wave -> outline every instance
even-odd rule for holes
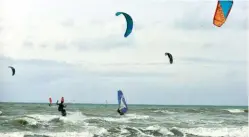
[[[199,107],[201,108],[167,108],[169,109],[164,108],[158,109],[154,109],[150,110],[150,112],[157,113],[170,114],[168,115],[175,114],[182,114],[186,113],[201,114],[210,114],[214,115],[219,114],[231,114],[244,113],[246,112],[245,109],[229,109],[213,108],[203,108]]]
[[[248,137],[248,127],[244,126],[244,127],[237,128],[239,127],[233,128],[203,128],[203,127],[184,129],[179,129],[179,131],[181,131],[185,133],[187,135],[203,136],[216,137]]]
[[[155,136],[174,137],[174,136],[181,137],[207,137],[205,136],[212,137],[247,137],[248,135],[248,127],[234,128],[206,128],[202,127],[194,128],[176,128],[178,127],[168,128],[157,125],[154,125],[142,128],[126,126],[125,125],[121,125],[121,126],[106,128],[102,127],[90,126],[84,126],[84,127],[83,131],[75,132],[44,132],[40,133],[26,132],[18,132],[4,133],[0,133],[0,137],[55,137],[66,137],[70,136],[79,137],[85,136],[83,137],[91,137],[98,136],[105,137],[126,136],[157,137]]]
[[[172,114],[175,114],[177,112],[174,112],[166,110],[156,110],[152,112],[157,113]]]
[[[231,113],[244,113],[244,109],[225,109],[223,110],[227,111]]]
[[[38,134],[40,133],[24,132],[20,132],[4,133],[0,133],[0,136],[3,137],[92,137],[96,136],[96,135],[86,131],[87,132],[63,132],[47,133],[42,133]]]
[[[104,120],[110,122],[125,123],[129,123],[135,120],[142,120],[150,119],[150,116],[146,115],[140,115],[133,113],[135,114],[127,114],[123,116],[115,117],[117,118],[113,117],[99,117],[99,119]],[[135,121],[137,122],[139,121]]]
[[[89,124],[83,121],[86,119],[84,115],[81,114],[81,112],[72,112],[71,114],[66,117],[55,115],[47,115],[35,114],[23,116],[20,117],[6,116],[5,121],[3,121],[4,125],[11,125],[18,129],[29,128],[39,128],[52,126],[53,128],[53,125],[57,126],[58,124],[56,123],[63,123],[68,124],[75,125],[79,124],[84,126]],[[3,117],[5,116],[0,116]]]

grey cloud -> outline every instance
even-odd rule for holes
[[[43,48],[47,48],[49,46],[46,44],[41,44],[40,47]]]
[[[90,21],[92,25],[101,25],[102,26],[107,24],[108,23],[102,20],[101,20],[94,19]]]
[[[58,43],[55,45],[55,49],[58,50],[66,50],[68,48],[66,44],[62,43]]]
[[[181,60],[189,62],[204,63],[209,63],[224,64],[232,64],[237,65],[235,64],[242,65],[246,65],[247,62],[245,61],[238,61],[224,60],[220,60],[216,59],[218,60],[205,58],[191,57],[185,57],[183,58],[178,58]]]
[[[215,84],[204,81],[198,84],[189,82],[187,83],[176,83],[171,81],[171,78],[175,76],[175,73],[156,73],[118,72],[91,72],[75,65],[59,62],[47,60],[14,60],[8,57],[0,56],[1,71],[3,71],[4,67],[10,64],[16,67],[17,73],[14,77],[6,76],[11,74],[6,74],[0,73],[0,75],[4,75],[4,79],[0,79],[1,95],[0,101],[45,102],[44,100],[51,96],[54,98],[58,98],[62,95],[67,98],[71,98],[79,102],[84,102],[95,103],[99,102],[105,98],[110,103],[116,102],[116,96],[115,91],[121,88],[123,90],[130,103],[169,104],[208,104],[206,105],[215,104],[223,105],[236,102],[239,105],[247,103],[246,90],[246,78],[240,76],[245,72],[236,71],[228,72],[228,75],[233,76],[237,72],[242,74],[236,76],[237,79],[216,80]],[[99,96],[93,98],[97,93]],[[209,101],[211,97],[213,101]],[[27,96],[22,96],[24,94]]]
[[[124,47],[128,47],[130,48],[135,46],[132,37],[131,39],[121,38],[123,37],[122,35],[118,36],[114,35],[116,36],[108,36],[108,37],[97,40],[87,40],[83,41],[83,40],[74,41],[70,44],[72,45],[79,49],[80,51],[93,50],[109,50]]]
[[[23,44],[24,47],[30,48],[34,47],[34,46],[33,42],[29,41],[24,41]]]
[[[60,24],[65,27],[70,27],[74,26],[74,20],[72,19],[66,19],[68,20],[65,20]]]
[[[184,13],[184,16],[172,23],[175,28],[190,30],[211,30],[220,29],[213,25],[213,17],[211,18],[207,18],[210,16],[207,14],[214,14],[214,11],[210,12],[211,11],[207,12],[209,8],[204,8],[210,6],[210,2],[205,2],[200,5],[195,7],[189,12]],[[245,2],[241,2],[243,1],[239,2],[238,6],[242,7],[241,8],[237,7],[236,8],[233,6],[232,10],[223,26],[227,26],[224,28],[228,29],[232,29],[247,30],[248,28],[248,17],[246,16],[236,16],[236,14],[242,14],[247,12],[246,9],[243,8],[243,4],[246,5]],[[240,12],[235,10],[240,10]]]
[[[72,74],[75,75],[80,74],[84,74],[85,76],[102,77],[148,77],[173,76],[176,74],[172,73],[161,73],[131,72],[124,71],[106,72],[101,72],[85,70],[77,65],[69,64],[65,62],[60,62],[49,60],[34,59],[24,60],[14,60],[10,58],[2,56],[0,56],[0,63],[3,66],[13,65],[17,70],[18,73],[18,69],[25,70],[29,70],[29,72],[33,73],[37,73],[36,75],[42,76],[43,75],[48,75],[46,76],[52,75],[54,76],[55,74],[59,75],[60,73],[60,76],[65,75],[67,76]],[[116,66],[125,65],[131,65],[129,64],[118,64],[114,63],[116,64],[105,64],[108,65],[112,65]],[[146,64],[143,65],[152,65],[161,64],[159,63],[150,63]],[[140,65],[138,64],[140,63],[136,64],[134,65]],[[83,71],[85,72],[80,72]]]
[[[0,34],[3,30],[3,27],[0,26]]]

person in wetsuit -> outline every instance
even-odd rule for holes
[[[58,102],[58,99],[56,104],[60,106],[58,106],[58,111],[61,111],[62,116],[66,116],[66,110],[64,109],[66,106],[65,104],[64,106],[64,101],[61,101],[60,105]]]
[[[120,108],[118,108],[117,111],[120,115],[124,115],[124,113],[120,111]]]

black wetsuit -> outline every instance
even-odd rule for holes
[[[120,115],[124,115],[124,113],[119,110],[121,109],[117,109],[117,111]]]
[[[58,103],[58,102],[57,100],[57,105],[58,105],[60,105],[58,107],[58,111],[61,111],[62,116],[66,116],[66,110],[64,108],[67,106],[63,104],[63,102],[62,102],[59,104]]]

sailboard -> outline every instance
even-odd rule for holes
[[[122,113],[126,113],[128,111],[128,107],[123,94],[121,90],[119,90],[118,93],[118,100],[119,108]]]

